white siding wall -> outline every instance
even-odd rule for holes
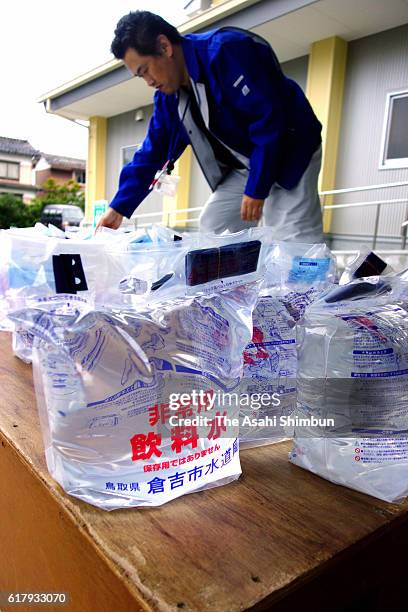
[[[308,66],[308,56],[304,56],[288,61],[281,64],[282,69],[285,75],[290,78],[297,82],[304,91],[306,90],[306,86]]]
[[[341,133],[336,183],[337,189],[395,182],[408,180],[408,168],[400,169],[379,169],[383,125],[387,93],[408,87],[408,25],[400,27],[354,41],[349,43]],[[372,236],[375,220],[375,207],[366,207],[356,210],[346,209],[334,211],[332,228],[333,240],[332,246],[345,249],[350,242],[346,235],[353,234],[355,238],[354,243],[367,240]],[[406,214],[406,204],[384,207],[381,212],[379,230],[381,246],[399,246],[400,225]],[[337,196],[334,203],[359,202],[387,199],[408,198],[408,187]]]
[[[153,106],[144,107],[145,115],[145,120],[137,122],[135,120],[135,110],[108,119],[107,148],[107,153],[106,192],[108,201],[111,201],[117,191],[120,172],[121,170],[121,147],[133,145],[143,142],[153,110]],[[162,211],[162,196],[152,191],[137,209],[137,214],[157,212]],[[161,222],[161,215],[156,217],[146,218],[143,222]]]

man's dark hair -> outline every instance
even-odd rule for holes
[[[166,21],[160,16],[147,11],[134,11],[124,16],[119,20],[114,33],[115,36],[111,45],[111,51],[117,59],[123,59],[126,52],[129,48],[135,49],[138,54],[145,56],[149,55],[156,56],[160,54],[157,42],[158,35],[164,34],[173,43],[180,45],[182,38],[177,29]]]

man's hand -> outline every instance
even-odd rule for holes
[[[112,208],[109,208],[105,213],[100,219],[96,227],[96,232],[102,227],[106,227],[112,229],[118,229],[122,222],[123,216]]]
[[[245,221],[257,221],[261,219],[263,209],[264,201],[263,199],[255,199],[248,196],[244,195],[242,199],[241,208],[241,219]]]

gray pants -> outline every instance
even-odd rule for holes
[[[320,147],[313,155],[309,164],[296,187],[290,190],[286,190],[275,183],[265,201],[261,225],[271,226],[271,239],[310,243],[318,243],[323,241],[321,207],[317,187],[318,177],[321,165],[321,158],[322,152]],[[258,225],[259,222],[243,221],[240,214],[241,202],[248,177],[248,170],[232,170],[208,200],[200,216],[200,231],[220,233],[224,231],[235,232]]]

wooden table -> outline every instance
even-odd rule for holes
[[[283,443],[242,452],[243,477],[230,485],[186,496],[157,509],[134,509],[105,512],[66,495],[47,473],[32,381],[31,368],[12,356],[10,337],[2,333],[0,342],[0,591],[64,591],[70,593],[70,604],[65,607],[40,608],[84,612],[126,612],[138,610],[231,611],[251,609],[292,610],[302,609],[354,611],[387,610],[408,600],[405,572],[408,541],[408,504],[392,505],[332,484],[290,464],[286,458],[291,444]],[[33,609],[20,606],[9,610]]]

